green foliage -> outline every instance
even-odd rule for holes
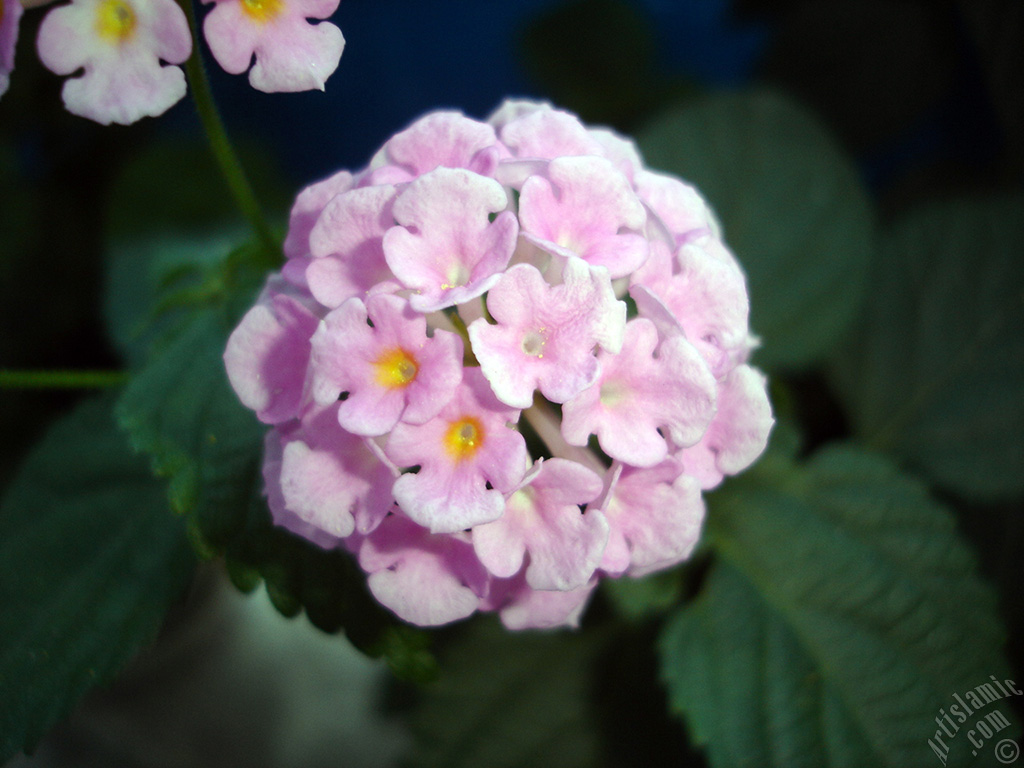
[[[657,573],[641,578],[631,578],[627,577],[605,580],[602,585],[603,592],[610,600],[616,612],[623,618],[630,621],[640,621],[663,613],[681,600],[684,584],[684,572],[677,568]]]
[[[0,512],[0,724],[0,763],[22,750],[31,750],[47,730],[68,714],[87,689],[110,681],[144,643],[154,638],[167,610],[189,582],[195,563],[181,520],[168,512],[163,485],[153,478],[144,459],[133,454],[110,416],[110,397],[87,401],[56,424],[30,454],[5,497]]]
[[[588,698],[591,667],[604,641],[594,634],[509,633],[492,617],[471,622],[440,655],[442,673],[436,681],[422,691],[411,721],[417,740],[414,766],[517,768],[558,766],[562,768],[592,768],[598,764],[599,745]]]
[[[715,493],[709,520],[713,541],[724,560],[715,567],[700,598],[673,616],[661,639],[663,673],[674,707],[686,716],[696,741],[707,745],[714,766],[934,766],[936,758],[927,740],[934,737],[940,708],[949,708],[954,691],[963,693],[1005,671],[1000,651],[1004,637],[996,616],[994,594],[978,579],[973,558],[958,540],[950,513],[930,499],[921,485],[900,474],[886,459],[851,446],[839,446],[819,453],[806,467],[790,464],[776,453],[750,475]],[[948,765],[969,765],[971,744],[963,737],[952,740]],[[999,709],[1011,717],[1009,705]]]
[[[1024,196],[970,200],[951,200],[917,209],[903,216],[887,231],[872,273],[870,296],[862,319],[850,344],[835,356],[833,369],[837,389],[849,411],[855,432],[872,444],[902,457],[940,484],[966,495],[989,499],[1009,497],[1024,490],[1024,315]]]
[[[725,238],[748,274],[752,328],[764,341],[756,355],[757,364],[772,368],[803,369],[822,361],[858,312],[864,291],[867,267],[874,242],[873,209],[854,167],[813,113],[771,90],[711,96],[663,114],[638,135],[639,143],[649,167],[676,174],[698,187],[721,219]]]

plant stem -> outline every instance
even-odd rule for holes
[[[193,40],[193,52],[184,65],[187,77],[190,84],[194,103],[216,161],[239,208],[263,246],[265,266],[274,267],[279,265],[281,258],[281,245],[268,224],[261,207],[229,138],[215,103],[201,56],[199,29],[192,0],[177,0],[187,17]]]
[[[117,386],[127,381],[127,373],[120,371],[82,370],[55,370],[51,371],[37,370],[0,370],[0,389],[95,389]]]
[[[550,406],[541,397],[539,393],[535,393],[533,406],[522,411],[522,416],[548,448],[553,456],[565,458],[578,462],[592,469],[599,474],[603,474],[607,468],[593,452],[584,447],[570,445],[564,438],[561,433],[558,419]]]

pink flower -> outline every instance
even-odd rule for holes
[[[638,287],[662,304],[685,335],[701,353],[717,378],[744,360],[755,343],[748,333],[748,304],[745,277],[733,258],[717,238],[703,231],[696,239],[684,243],[672,252],[662,243],[652,244],[651,259],[631,277],[634,288]],[[641,316],[649,316],[654,307],[634,291]]]
[[[611,492],[602,507],[610,528],[609,539],[600,566],[608,574],[638,576],[673,565],[689,556],[698,540],[705,510],[700,485],[694,477],[685,473],[683,463],[672,457],[650,468],[617,467],[613,476]]]
[[[584,446],[591,434],[596,434],[602,449],[611,457],[639,467],[653,466],[668,457],[668,444],[658,429],[664,427],[677,447],[695,444],[704,433],[715,412],[716,384],[710,370],[694,347],[680,334],[660,341],[654,323],[638,317],[627,324],[622,352],[618,355],[599,354],[602,370],[598,381],[564,405],[562,432],[569,444]]]
[[[698,541],[704,514],[702,492],[749,465],[763,451],[772,422],[764,377],[746,362],[756,344],[747,327],[748,304],[744,274],[722,240],[719,226],[698,192],[683,181],[648,170],[632,141],[541,103],[514,100],[481,123],[449,110],[425,116],[386,142],[363,171],[337,174],[302,191],[293,207],[284,268],[233,334],[224,359],[241,400],[272,425],[263,469],[273,520],[318,545],[356,552],[373,595],[399,617],[419,625],[445,624],[481,611],[497,613],[509,629],[574,626],[600,579],[641,576],[688,559]]]
[[[360,565],[369,573],[368,586],[377,599],[407,621],[423,625],[439,625],[467,617],[477,609],[488,586],[488,578],[464,536],[433,534],[399,515],[391,515],[362,545],[359,552]]]
[[[333,24],[326,22],[312,24],[306,19],[326,19],[336,10],[339,0],[203,0],[217,3],[204,20],[203,28],[205,37],[215,60],[230,74],[240,74],[249,70],[249,82],[255,89],[267,92],[292,92],[310,90],[324,90],[325,82],[338,66],[345,42],[341,31]],[[253,55],[256,61],[250,70]]]
[[[450,403],[433,419],[422,425],[399,423],[391,433],[385,453],[400,468],[419,466],[419,472],[403,474],[394,484],[393,492],[401,508],[412,520],[436,533],[453,533],[496,519],[502,515],[505,505],[504,495],[513,491],[527,470],[528,456],[522,435],[507,426],[518,419],[518,411],[498,402],[478,369],[467,369]]]
[[[393,227],[384,235],[383,246],[387,263],[403,285],[414,290],[410,300],[415,310],[428,312],[464,302],[482,294],[494,285],[507,265],[514,249],[518,230],[515,215],[505,209],[508,203],[506,192],[497,181],[462,169],[437,168],[413,181],[395,200],[393,214],[398,226]],[[491,222],[491,214],[497,214]]]
[[[598,583],[597,575],[582,586],[563,591],[539,590],[530,587],[521,573],[515,578],[493,584],[487,605],[489,610],[498,610],[503,624],[509,629],[548,629],[558,627],[577,628],[586,604]]]
[[[426,334],[426,321],[421,315],[411,312],[405,300],[391,295],[379,294],[368,298],[365,304],[355,297],[327,315],[312,338],[313,371],[312,388],[314,400],[325,405],[337,400],[343,392],[348,394],[338,411],[339,424],[356,435],[379,436],[388,433],[401,421],[411,424],[423,424],[435,417],[452,399],[462,379],[463,344],[457,334],[439,330],[429,339]]]
[[[599,363],[593,352],[596,345],[616,354],[621,348],[627,306],[615,298],[606,269],[589,267],[580,258],[572,257],[565,264],[562,285],[550,286],[535,267],[524,263],[511,267],[488,294],[487,307],[497,325],[478,318],[469,328],[469,337],[483,371],[499,400],[518,409],[532,405],[535,389],[551,402],[564,403],[592,384],[598,373]]]
[[[42,22],[37,40],[38,53],[44,65],[57,74],[68,75],[84,68],[84,75],[66,80],[62,93],[66,108],[73,113],[106,125],[111,123],[130,124],[143,117],[160,115],[184,96],[186,91],[185,75],[178,66],[162,66],[161,62],[181,64],[191,55],[192,39],[184,13],[174,0],[74,0],[71,4],[53,8]]]
[[[408,128],[392,137],[371,160],[371,179],[378,183],[377,179],[386,176],[389,183],[411,180],[438,167],[463,168],[488,177],[493,172],[499,159],[507,154],[497,142],[494,130],[488,125],[472,120],[457,112],[434,112],[420,119]]]
[[[14,67],[14,59],[20,19],[22,14],[22,4],[17,0],[0,0],[0,97],[6,92],[9,85],[9,76]]]
[[[260,420],[271,424],[284,422],[298,416],[303,403],[306,374],[310,353],[310,340],[319,323],[315,302],[282,279],[274,278],[269,281],[255,306],[248,311],[229,338],[224,358],[229,379],[243,404],[255,411]]]
[[[765,449],[773,422],[764,376],[750,365],[738,365],[728,373],[720,384],[716,416],[698,443],[683,450],[680,455],[688,473],[694,476],[704,489],[711,489],[720,484],[724,476],[736,474],[747,468]]]
[[[529,562],[525,571],[526,582],[532,589],[562,591],[579,588],[589,581],[600,562],[608,536],[608,524],[600,510],[581,512],[580,505],[593,501],[602,492],[602,477],[580,464],[562,458],[553,458],[542,463],[508,499],[504,513],[499,519],[476,527],[473,532],[473,546],[480,560],[494,576],[509,578],[520,572],[528,552]]]
[[[384,234],[394,223],[392,209],[397,190],[394,185],[379,185],[348,190],[336,195],[323,207],[308,237],[308,247],[313,260],[307,263],[306,276],[312,295],[327,307],[338,307],[349,298],[367,296],[373,293],[397,291],[402,287],[390,270],[385,258],[382,242]]]
[[[279,474],[264,479],[276,488],[270,499],[279,499],[279,508],[271,506],[276,518],[290,528],[289,519],[299,521],[328,536],[342,539],[357,531],[367,533],[378,526],[393,504],[389,487],[396,473],[393,467],[383,461],[371,445],[338,426],[336,405],[311,412],[301,424],[279,429],[280,453]]]
[[[559,256],[579,256],[591,264],[606,267],[613,279],[627,275],[646,262],[649,250],[648,240],[640,233],[647,221],[644,207],[626,177],[603,157],[558,157],[550,162],[546,176],[532,175],[522,186],[520,213],[523,234],[541,248]]]

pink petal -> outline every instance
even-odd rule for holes
[[[484,293],[496,283],[514,251],[518,229],[514,213],[504,210],[508,202],[505,191],[498,182],[463,169],[439,168],[412,181],[395,201],[393,212],[398,226],[393,227],[384,235],[383,246],[387,263],[403,285],[416,291],[410,300],[416,311],[429,312],[469,300]],[[499,213],[492,223],[489,219],[491,213]]]

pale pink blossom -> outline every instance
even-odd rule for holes
[[[564,591],[533,589],[526,584],[524,576],[519,576],[497,587],[501,589],[500,600],[491,599],[504,625],[510,630],[535,629],[549,629],[559,627],[574,628],[578,627],[582,613],[598,582],[597,575],[584,585]]]
[[[344,538],[356,531],[367,534],[378,526],[394,503],[389,488],[395,472],[366,441],[342,429],[338,423],[336,405],[310,412],[300,425],[283,428],[278,432],[281,450],[279,475],[266,481],[275,483],[274,497],[282,504],[276,515],[279,519],[291,516],[331,537]]]
[[[508,578],[519,572],[527,555],[529,560],[525,573],[527,583],[532,589],[564,591],[579,588],[588,582],[599,564],[608,538],[608,523],[599,508],[582,512],[580,506],[593,501],[603,491],[602,477],[579,463],[556,457],[543,462],[509,498],[503,515],[495,521],[476,526],[473,531],[473,546],[481,562],[495,576]]]
[[[383,247],[387,262],[400,282],[414,291],[410,301],[416,310],[428,312],[467,301],[486,292],[498,281],[514,250],[518,229],[515,214],[505,209],[508,203],[506,192],[497,181],[463,169],[438,168],[412,181],[394,201],[393,214],[397,225],[384,234]]]
[[[672,457],[650,468],[616,466],[611,490],[602,507],[610,529],[608,541],[600,566],[608,574],[638,576],[673,565],[688,557],[698,540],[705,512],[700,485],[694,477],[685,473],[683,463]]]
[[[675,565],[692,556],[704,517],[703,491],[750,464],[763,451],[773,422],[764,377],[747,363],[756,341],[749,332],[746,281],[704,199],[682,180],[648,170],[631,140],[540,102],[511,101],[482,123],[451,110],[427,115],[390,139],[361,172],[336,174],[300,193],[292,212],[284,268],[233,334],[224,360],[239,398],[272,426],[263,470],[273,521],[323,547],[356,552],[374,597],[406,622],[441,625],[479,612],[496,612],[508,629],[575,627],[590,595],[602,578],[636,577]]]
[[[642,233],[646,220],[645,209],[626,177],[607,160],[599,157],[561,157],[551,161],[545,175],[533,175],[523,184],[520,200],[520,219],[523,235],[543,249],[563,257],[578,256],[593,265],[606,267],[613,279],[626,276],[644,263],[648,257],[649,243]]]
[[[392,137],[371,160],[367,182],[380,183],[383,178],[390,184],[411,180],[438,167],[463,168],[485,176],[492,174],[500,158],[509,154],[498,142],[493,127],[465,117],[462,113],[452,111],[433,112],[420,119],[408,128]]]
[[[528,103],[521,103],[511,119],[500,126],[500,138],[516,157],[552,159],[567,156],[602,154],[602,145],[573,114],[541,105],[534,108]],[[498,112],[493,119],[499,122],[511,115]]]
[[[307,264],[305,274],[312,295],[325,306],[335,308],[351,297],[366,297],[375,293],[398,291],[402,287],[391,271],[386,261],[382,243],[385,232],[394,225],[392,208],[398,189],[392,185],[378,185],[347,190],[335,195],[324,206],[308,237],[309,252],[312,258]]]
[[[14,66],[16,44],[18,36],[19,24],[23,9],[21,3],[17,0],[0,0],[0,97],[7,91],[9,84],[9,78]]]
[[[129,124],[147,116],[159,116],[186,94],[185,76],[180,67],[171,65],[183,63],[192,52],[192,39],[184,13],[174,0],[73,0],[70,4],[53,8],[43,20],[37,39],[37,51],[44,65],[56,74],[69,75],[83,68],[84,73],[65,82],[62,93],[65,106],[71,112],[106,125],[112,123]]]
[[[368,586],[378,600],[406,621],[422,625],[441,625],[464,618],[476,611],[488,586],[487,574],[476,558],[472,546],[462,535],[435,535],[398,514],[386,519],[376,531],[364,540],[359,551],[359,563],[369,575]]]
[[[310,90],[323,90],[326,81],[338,66],[345,42],[340,28],[328,22],[312,23],[308,19],[326,19],[336,10],[339,0],[203,0],[216,3],[204,20],[203,31],[211,52],[221,67],[231,74],[240,74],[249,71],[249,82],[255,89],[267,92],[292,92]]]
[[[658,428],[664,428],[677,446],[690,446],[700,439],[715,413],[716,382],[709,368],[694,347],[681,334],[660,341],[654,324],[642,317],[627,322],[622,352],[616,356],[601,352],[598,357],[603,369],[597,381],[563,406],[562,433],[570,444],[584,446],[591,434],[596,434],[603,451],[613,458],[640,467],[654,466],[668,456],[668,445]]]
[[[356,184],[353,176],[348,170],[342,170],[306,187],[298,194],[289,214],[288,230],[283,245],[284,254],[289,259],[310,257],[310,235],[329,202],[336,196],[351,189]]]
[[[755,343],[748,331],[748,304],[745,277],[726,248],[715,238],[705,233],[692,242],[686,242],[672,252],[661,243],[652,244],[651,257],[645,265],[632,276],[633,285],[642,287],[659,301],[676,320],[688,339],[697,347],[717,378],[744,360]],[[643,317],[650,311],[651,304],[642,304],[634,292]]]
[[[436,533],[451,533],[497,519],[504,512],[504,496],[516,487],[527,471],[528,455],[522,435],[507,425],[518,420],[519,411],[502,404],[494,395],[479,369],[467,369],[454,397],[435,418],[422,425],[399,423],[390,434],[385,454],[401,468],[419,467],[419,471],[405,473],[394,484],[393,493],[405,513],[416,522]]]
[[[717,413],[701,440],[695,445],[683,449],[680,455],[688,473],[694,476],[704,489],[711,489],[720,484],[724,476],[736,474],[745,469],[761,454],[766,446],[773,421],[767,394],[765,377],[750,365],[738,365],[728,373],[718,387]]]
[[[260,420],[273,425],[297,417],[304,403],[306,377],[311,347],[310,340],[319,323],[318,308],[313,300],[280,277],[269,280],[254,307],[249,310],[229,337],[224,357],[229,380],[243,404],[255,411]]]
[[[356,435],[381,436],[392,430],[400,420],[412,424],[423,424],[436,416],[451,400],[462,379],[463,345],[457,334],[438,329],[430,339],[426,334],[426,322],[422,315],[412,312],[406,300],[385,293],[368,297],[365,304],[357,298],[350,299],[323,319],[312,338],[312,397],[323,405],[336,401],[343,392],[348,396],[338,410],[339,424]]]
[[[499,400],[518,409],[532,405],[535,389],[551,402],[564,403],[592,384],[600,368],[593,350],[598,346],[614,353],[620,350],[625,326],[626,305],[615,298],[607,271],[603,268],[592,268],[580,259],[572,256],[566,263],[563,273],[564,282],[556,286],[549,285],[535,267],[525,264],[512,266],[488,294],[487,307],[497,325],[478,318],[469,328],[469,337],[482,369]]]

